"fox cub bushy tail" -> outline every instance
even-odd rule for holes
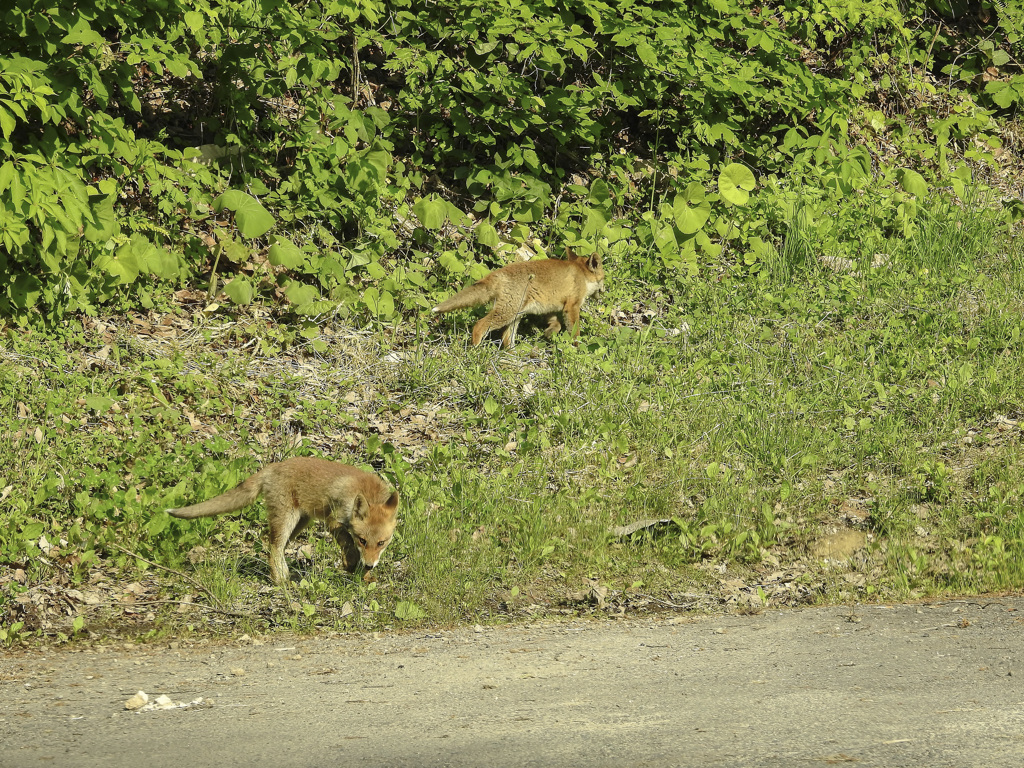
[[[493,300],[494,304],[490,312],[474,325],[471,341],[478,346],[489,331],[504,328],[501,345],[507,348],[514,345],[516,331],[522,315],[540,315],[547,319],[546,337],[550,338],[561,329],[558,314],[563,314],[570,330],[577,338],[579,333],[580,309],[586,298],[603,288],[605,274],[599,254],[595,253],[588,257],[578,257],[568,249],[566,260],[550,259],[515,263],[496,270],[437,306],[431,311],[438,313],[472,307]]]
[[[286,543],[315,519],[325,520],[331,534],[343,551],[346,570],[353,571],[359,563],[371,570],[391,540],[397,523],[398,491],[393,491],[376,475],[348,465],[317,458],[299,457],[268,465],[230,491],[198,504],[166,511],[174,517],[190,519],[236,511],[254,502],[261,493],[265,496],[269,532],[269,566],[272,580],[279,584],[288,580],[288,569],[284,555]]]

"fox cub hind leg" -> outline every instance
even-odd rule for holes
[[[299,508],[291,506],[285,507],[271,505],[268,499],[268,507],[267,511],[269,534],[269,550],[268,557],[271,579],[274,583],[279,584],[286,582],[289,577],[289,571],[285,557],[285,548],[300,532],[306,528],[313,519],[311,515],[305,514]]]
[[[513,347],[515,343],[515,339],[520,321],[520,317],[517,316],[504,330],[502,336],[502,347],[507,349]]]
[[[473,346],[479,346],[482,342],[483,338],[491,331],[501,330],[502,324],[492,322],[489,315],[476,323],[473,328],[472,341]],[[514,346],[516,334],[519,322],[518,317],[503,328],[501,339],[501,346],[506,349]]]
[[[486,334],[493,330],[505,329],[502,335],[502,346],[508,348],[513,347],[521,311],[528,297],[525,289],[517,291],[503,290],[499,289],[495,297],[492,309],[480,320],[474,326],[472,340],[474,346],[478,346]]]
[[[547,322],[544,334],[546,338],[550,339],[561,330],[562,327],[557,313],[553,313],[547,316]]]

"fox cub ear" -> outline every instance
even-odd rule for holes
[[[350,520],[363,520],[367,515],[369,510],[369,506],[364,496],[360,493],[354,497]]]
[[[599,253],[595,252],[591,256],[587,258],[587,265],[592,271],[596,271],[601,265],[601,259]]]
[[[388,511],[393,513],[397,509],[399,502],[399,492],[396,490],[394,490],[390,497],[384,504],[384,506]]]

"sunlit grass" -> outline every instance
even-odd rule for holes
[[[118,579],[157,578],[170,598],[207,602],[244,628],[374,628],[422,617],[441,624],[502,619],[532,611],[579,607],[581,590],[604,583],[626,603],[634,592],[670,606],[679,594],[706,593],[709,605],[732,600],[721,585],[738,578],[752,601],[847,600],[1024,587],[1020,405],[1024,400],[1021,249],[1012,241],[993,244],[980,220],[940,207],[929,213],[918,238],[889,241],[885,259],[859,258],[847,268],[823,267],[798,219],[777,267],[728,275],[720,282],[693,281],[688,292],[653,316],[637,311],[612,322],[612,308],[645,305],[634,280],[615,287],[586,306],[580,344],[525,333],[513,350],[466,344],[465,319],[341,337],[323,354],[201,339],[171,347],[139,343],[123,330],[107,363],[90,362],[99,342],[84,331],[68,340],[16,334],[4,341],[0,395],[0,560],[27,574],[0,589],[0,608],[48,579],[81,586],[101,573]],[[314,526],[289,551],[297,580],[284,591],[267,587],[262,506],[211,520],[171,521],[161,510],[221,493],[267,462],[310,452],[374,469],[402,490],[401,525],[373,584],[341,570],[335,546]],[[866,545],[839,562],[822,562],[813,542],[838,531],[861,532]],[[802,586],[772,597],[759,584],[782,569]],[[196,617],[169,607],[156,621],[163,629],[196,623]],[[623,538],[614,527],[656,520]],[[123,553],[122,548],[158,564],[155,568]]]

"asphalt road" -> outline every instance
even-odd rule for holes
[[[1024,765],[1024,599],[996,598],[905,606],[807,609],[746,616],[546,623],[514,627],[308,639],[285,636],[258,642],[114,646],[0,655],[0,767],[75,766],[387,766],[808,766],[850,763],[860,766],[996,767]],[[183,708],[132,713],[123,704],[139,690],[180,703],[203,701]]]

